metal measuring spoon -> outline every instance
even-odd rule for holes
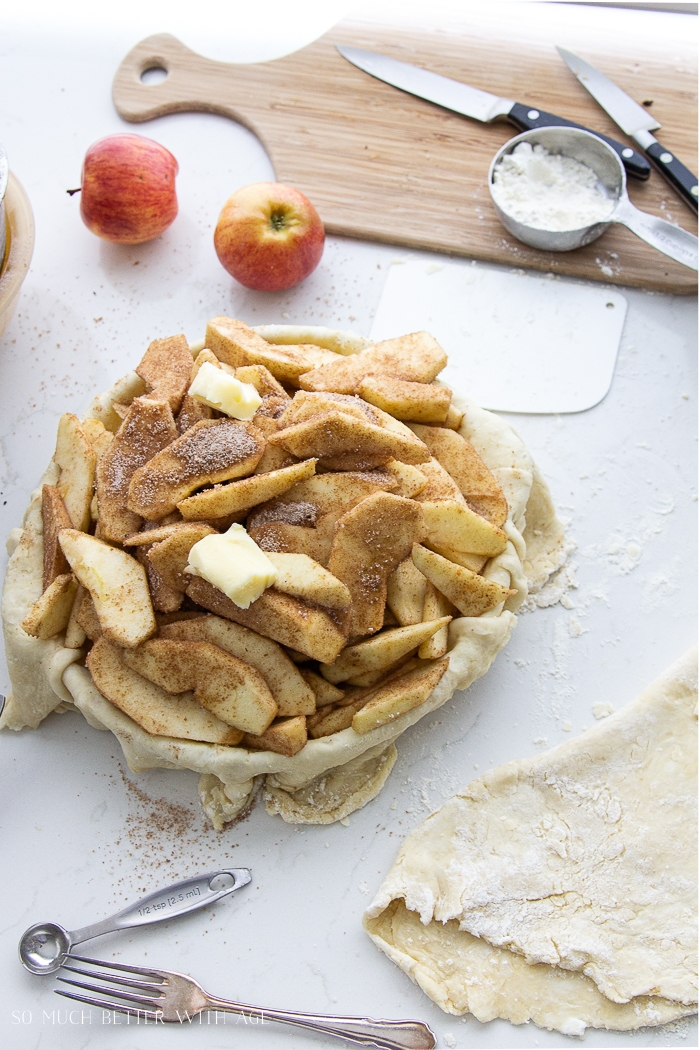
[[[145,897],[113,916],[73,932],[68,932],[58,924],[49,922],[35,924],[25,931],[19,943],[19,956],[24,967],[33,974],[49,974],[58,970],[74,945],[119,930],[158,922],[180,916],[206,906],[219,900],[250,882],[252,873],[246,867],[220,870],[181,881]]]
[[[681,228],[635,207],[627,195],[625,170],[617,154],[604,142],[589,132],[580,129],[557,127],[546,127],[523,133],[511,139],[496,153],[489,168],[488,183],[494,206],[503,225],[519,240],[535,248],[552,251],[569,251],[588,244],[600,237],[612,223],[622,224],[641,239],[664,254],[694,270],[698,271],[698,238]],[[574,158],[592,169],[613,205],[610,215],[603,221],[576,230],[554,231],[539,229],[516,220],[500,207],[493,195],[493,172],[505,154],[510,154],[521,141],[541,145],[550,152]]]

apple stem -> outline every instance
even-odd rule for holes
[[[67,194],[71,196],[81,191],[81,187],[78,187],[78,188],[66,190]]]

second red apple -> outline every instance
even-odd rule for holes
[[[322,256],[325,237],[324,227],[315,208],[303,194],[292,187],[279,183],[258,183],[241,188],[228,199],[219,217],[214,236],[215,249],[224,268],[243,285],[254,290],[279,291],[293,287],[310,274],[317,266]]]

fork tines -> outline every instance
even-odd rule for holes
[[[88,978],[92,981],[105,981],[116,987],[104,987],[94,983],[86,983],[59,977],[61,983],[106,997],[101,998],[55,989],[56,994],[100,1008],[119,1012],[155,1021],[162,1019],[162,1013],[156,1008],[163,994],[157,990],[167,983],[167,978],[161,971],[106,962],[70,954],[62,968]],[[148,978],[147,981],[124,977],[97,969],[85,969],[69,965],[69,961],[76,961],[94,967],[100,967]],[[131,991],[121,990],[119,986],[131,989]],[[113,997],[121,1001],[113,1002]]]

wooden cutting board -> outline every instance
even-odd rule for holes
[[[203,58],[166,33],[149,37],[131,50],[116,73],[112,93],[118,113],[129,122],[141,122],[178,111],[207,111],[233,118],[254,132],[268,151],[277,180],[296,186],[316,205],[328,232],[620,284],[686,294],[697,291],[697,274],[651,249],[622,227],[613,227],[590,246],[568,253],[543,253],[519,243],[502,227],[491,205],[486,179],[491,156],[518,130],[506,123],[483,124],[451,113],[375,80],[343,59],[334,47],[338,42],[378,51],[523,103],[529,103],[624,140],[622,134],[565,67],[543,25],[527,40],[519,27],[498,26],[498,35],[406,29],[344,22],[301,51],[277,60],[254,64],[230,64]],[[580,38],[558,41],[596,64],[639,101],[653,100],[652,111],[663,126],[660,140],[694,170],[697,164],[697,62],[692,39],[683,53],[640,53],[639,42],[605,42],[582,31]],[[672,219],[697,234],[697,220],[654,170],[647,183],[629,179],[630,197],[639,208]],[[156,67],[168,71],[160,83],[142,83],[141,74]]]

